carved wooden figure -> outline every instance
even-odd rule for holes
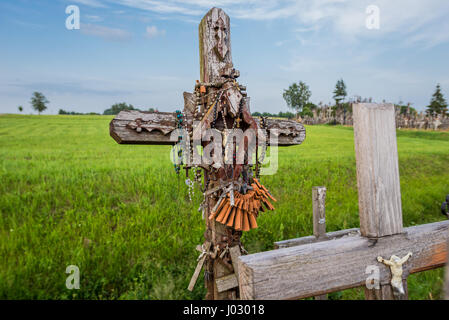
[[[189,285],[189,291],[193,288],[203,266],[207,291],[206,299],[239,299],[237,260],[240,255],[246,253],[240,241],[242,232],[257,227],[256,218],[259,210],[274,209],[270,201],[277,201],[256,178],[258,174],[259,162],[251,163],[253,150],[249,148],[250,142],[264,140],[269,144],[273,135],[277,137],[279,146],[298,145],[305,139],[305,129],[301,124],[294,121],[271,119],[254,119],[251,115],[246,88],[238,83],[239,71],[235,69],[232,62],[231,47],[230,20],[224,11],[218,8],[212,8],[202,20],[199,27],[200,67],[200,80],[196,82],[194,93],[184,92],[184,110],[176,113],[157,113],[133,111],[123,111],[110,123],[110,134],[119,144],[175,144],[180,136],[174,129],[181,129],[188,134],[180,137],[191,144],[196,139],[200,140],[204,151],[210,146],[216,144],[215,137],[221,138],[223,144],[219,146],[219,150],[213,149],[211,163],[200,163],[192,162],[193,148],[187,149],[185,169],[204,170],[203,182],[205,199],[201,206],[207,226],[205,234],[205,244],[196,248],[201,252],[195,272]],[[245,134],[253,130],[256,135],[248,135],[245,143],[238,148],[230,129],[240,130]],[[212,134],[214,141],[205,138],[207,134]],[[237,161],[241,155],[244,161]],[[224,158],[219,157],[223,152]]]

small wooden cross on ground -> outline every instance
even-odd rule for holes
[[[204,172],[204,201],[201,206],[207,227],[205,234],[205,243],[196,247],[200,254],[197,265],[188,289],[192,290],[203,266],[205,270],[206,299],[239,299],[237,257],[245,252],[240,241],[241,233],[257,227],[256,219],[258,212],[264,210],[263,205],[268,209],[274,209],[269,200],[276,200],[258,180],[260,166],[257,146],[255,152],[250,150],[248,146],[252,140],[251,129],[255,132],[254,139],[258,141],[277,142],[278,146],[299,145],[305,140],[305,129],[301,124],[294,121],[274,119],[252,119],[245,87],[236,82],[240,72],[233,67],[231,52],[230,29],[230,20],[223,10],[213,7],[202,20],[199,27],[200,65],[200,79],[195,85],[195,93],[184,93],[184,109],[175,113],[159,113],[132,111],[123,111],[110,122],[110,134],[119,144],[175,144],[180,138],[185,145],[199,138],[203,138],[205,132],[210,131],[212,139],[200,140],[205,154],[208,147],[219,144],[210,154],[214,161],[197,163],[193,160],[196,147],[188,148],[174,156],[188,159],[185,168],[196,170],[197,178],[200,167]],[[249,136],[242,139],[243,145],[234,140],[228,129],[236,129]],[[253,173],[251,158],[256,153],[255,169]],[[215,159],[223,154],[228,163]],[[239,163],[237,157],[242,154],[244,160]]]
[[[449,221],[445,221],[406,228],[403,228],[394,109],[393,104],[354,104],[354,128],[359,204],[360,228],[329,233],[324,238],[324,199],[319,197],[319,189],[314,190],[314,236],[278,242],[274,246],[280,249],[239,257],[239,277],[240,295],[242,299],[290,299],[312,297],[346,289],[365,286],[365,298],[375,300],[407,299],[407,278],[409,274],[420,272],[444,266],[447,260],[447,242],[449,238]]]

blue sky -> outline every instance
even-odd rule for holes
[[[195,80],[199,78],[198,25],[205,13],[214,6],[223,8],[231,18],[232,50],[234,66],[241,71],[240,83],[247,85],[252,111],[269,112],[288,111],[281,92],[293,82],[304,81],[311,87],[313,103],[332,101],[332,92],[338,79],[343,78],[347,85],[349,96],[373,97],[376,102],[410,102],[420,111],[428,104],[437,83],[441,84],[445,97],[449,97],[449,0],[353,0],[261,1],[223,0],[219,1],[197,0],[0,0],[0,113],[16,113],[18,105],[23,105],[26,114],[32,112],[29,102],[33,91],[42,91],[50,101],[46,114],[55,114],[60,109],[82,112],[101,112],[112,104],[123,101],[144,109],[152,107],[164,111],[172,111],[183,106],[182,91],[192,91]],[[68,16],[64,11],[68,5],[78,5],[81,15],[81,30],[66,30],[65,23]],[[380,29],[366,29],[366,7],[373,4],[379,7]]]

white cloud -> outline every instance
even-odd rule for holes
[[[100,17],[95,15],[89,15],[85,14],[87,15],[82,16],[88,19],[87,20],[94,22],[99,22],[103,21],[103,18]]]
[[[350,39],[369,38],[375,35],[392,35],[402,37],[404,41],[418,41],[433,45],[448,41],[449,27],[439,28],[430,26],[437,26],[449,16],[449,2],[445,0],[352,0],[309,0],[305,1],[285,0],[268,0],[264,1],[248,0],[220,0],[216,1],[204,0],[105,0],[76,0],[94,5],[104,5],[109,2],[133,8],[164,14],[177,14],[200,18],[213,6],[223,8],[232,18],[254,20],[295,19],[298,25],[297,29],[305,31],[326,28],[336,35]],[[366,7],[373,4],[380,8],[381,28],[375,31],[365,28],[366,12]]]
[[[155,26],[147,26],[146,31],[146,36],[149,38],[153,38],[161,35],[165,35],[165,30],[160,30]]]
[[[73,2],[89,6],[96,8],[103,8],[108,7],[100,0],[71,0],[69,1]]]
[[[93,24],[81,24],[81,32],[87,35],[96,36],[111,41],[126,41],[131,39],[132,35],[128,31],[120,29],[107,27]]]
[[[173,13],[188,15],[199,15],[203,13],[203,11],[198,9],[198,8],[187,6],[182,2],[174,1],[164,1],[142,0],[109,0],[121,5],[139,9],[149,11],[168,14]]]

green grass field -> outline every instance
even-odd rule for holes
[[[177,178],[169,158],[170,146],[133,146],[119,145],[110,137],[108,124],[112,117],[102,116],[28,116],[2,115],[0,119],[0,211],[0,299],[202,299],[206,291],[201,280],[192,293],[186,289],[195,267],[198,253],[194,248],[203,241],[204,223],[198,210],[201,197],[197,189],[192,204],[188,200],[184,174]],[[312,231],[312,214],[311,191],[313,186],[324,185],[328,190],[326,205],[328,231],[358,227],[358,213],[356,175],[352,127],[308,126],[306,140],[303,145],[279,149],[279,173],[261,178],[277,199],[276,211],[263,214],[258,219],[259,229],[244,234],[243,242],[250,253],[272,249],[274,241],[309,235]],[[449,132],[399,131],[398,136],[399,159],[403,210],[405,226],[444,220],[438,209],[449,191]],[[411,276],[409,280],[410,299],[437,299],[441,297],[443,274],[442,269]],[[81,290],[68,290],[65,285],[67,265],[78,265],[81,273]],[[363,299],[363,289],[355,289],[329,295],[333,299]]]

